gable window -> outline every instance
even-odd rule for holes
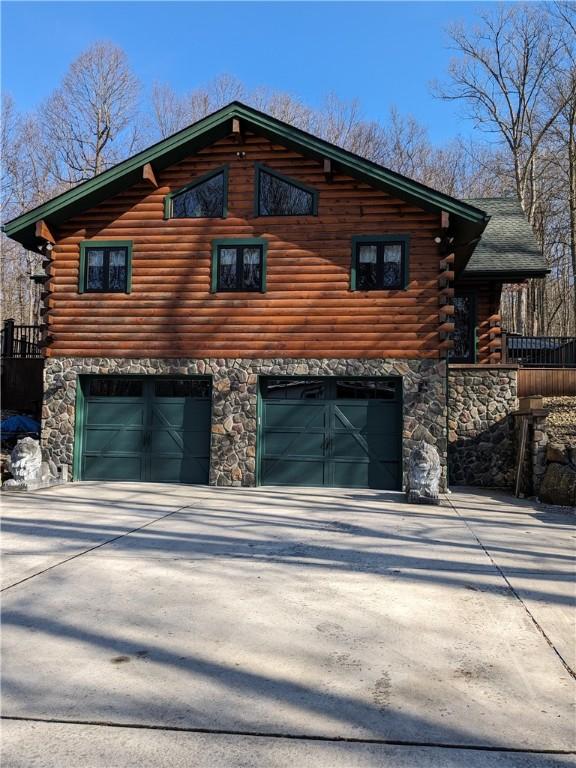
[[[404,289],[408,281],[408,236],[365,236],[353,238],[353,246],[351,272],[351,289],[360,291]]]
[[[132,241],[84,241],[80,246],[79,292],[124,293],[129,293],[131,289],[131,261]]]
[[[243,291],[263,292],[265,289],[266,241],[262,239],[242,239],[238,240],[219,240],[213,242],[212,285],[212,292]]]
[[[453,303],[455,310],[453,319],[455,327],[453,334],[454,347],[449,353],[449,358],[452,362],[467,363],[474,363],[476,359],[476,314],[475,295],[471,292],[462,292],[454,295],[453,299]]]
[[[196,179],[184,187],[166,196],[165,201],[165,218],[222,218],[226,217],[227,195],[227,168],[222,168]]]
[[[316,191],[305,185],[264,166],[256,165],[256,216],[298,216],[317,215],[317,199],[318,195]]]

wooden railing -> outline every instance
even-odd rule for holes
[[[0,332],[0,346],[2,358],[38,358],[42,357],[42,349],[41,345],[42,335],[42,327],[39,325],[16,325],[13,320],[9,319],[4,321],[4,325]]]
[[[502,334],[502,363],[515,363],[523,367],[534,368],[576,368],[576,337],[543,336],[539,337]]]

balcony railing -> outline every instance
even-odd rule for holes
[[[16,325],[13,320],[5,320],[3,327],[0,332],[0,342],[1,356],[4,358],[37,358],[42,357],[42,349],[41,345],[42,335],[42,327],[38,325]]]
[[[502,340],[503,362],[514,363],[524,367],[576,368],[576,337],[542,336],[530,336],[510,335],[502,333]]]

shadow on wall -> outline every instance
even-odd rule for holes
[[[515,456],[514,420],[512,415],[508,415],[477,433],[470,422],[470,436],[466,436],[466,423],[459,425],[458,436],[449,442],[448,453],[449,483],[453,485],[464,485],[499,488],[509,488],[513,486],[515,473]]]

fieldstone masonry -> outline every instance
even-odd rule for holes
[[[72,358],[52,357],[47,359],[44,371],[44,397],[42,431],[43,446],[53,461],[72,470],[77,376],[89,374],[110,375],[211,375],[213,388],[210,484],[225,486],[255,486],[256,480],[257,400],[258,377],[290,375],[319,376],[401,376],[403,380],[403,456],[405,469],[411,451],[421,439],[438,449],[442,470],[440,490],[445,490],[447,457],[446,420],[446,363],[436,360],[353,359],[170,359]]]
[[[518,408],[517,391],[517,370],[503,366],[491,367],[479,366],[450,366],[448,389],[448,441],[449,481],[451,485],[470,485],[490,487],[511,487],[514,482],[515,461],[516,457],[513,418],[510,414]]]

